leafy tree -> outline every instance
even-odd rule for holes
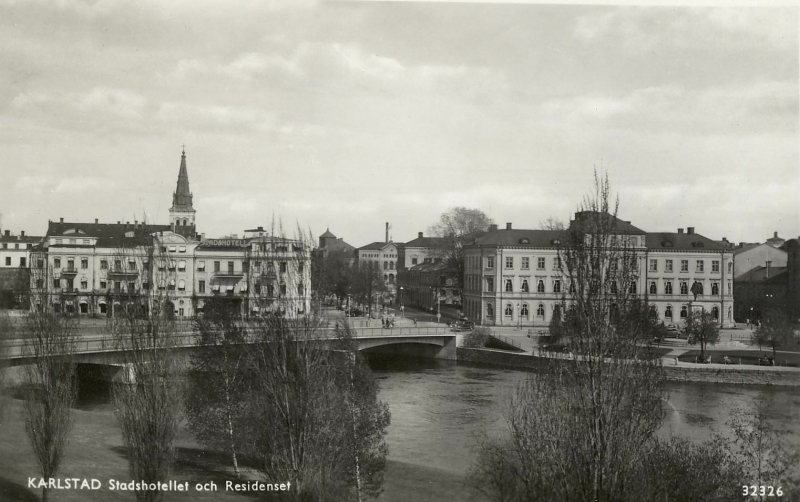
[[[686,331],[689,337],[690,344],[699,344],[701,352],[700,357],[703,360],[707,345],[715,345],[719,340],[719,322],[715,319],[711,313],[699,310],[689,311],[686,318]]]
[[[248,377],[250,361],[244,326],[240,323],[238,313],[225,299],[211,298],[205,302],[203,317],[197,319],[197,349],[192,353],[190,370],[188,374],[190,386],[187,403],[188,426],[201,443],[226,452],[230,455],[235,474],[239,477],[239,466],[238,453],[243,450],[246,439],[243,433],[249,420],[247,402],[251,383]]]
[[[766,346],[772,348],[773,356],[774,360],[776,357],[776,350],[780,347],[785,348],[795,346],[795,337],[793,329],[786,314],[781,310],[775,309],[771,309],[766,312],[766,316],[762,319],[761,324],[753,333],[752,339],[759,347]]]
[[[463,207],[453,207],[441,215],[439,221],[428,228],[428,233],[434,236],[442,238],[441,243],[432,251],[436,258],[440,258],[446,264],[448,276],[456,279],[459,288],[463,293],[463,281],[465,266],[465,253],[464,246],[468,244],[488,231],[489,227],[493,222],[486,214],[479,210]]]

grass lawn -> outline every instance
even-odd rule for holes
[[[747,350],[726,350],[722,349],[716,350],[706,350],[706,354],[710,355],[713,363],[722,363],[723,358],[726,354],[734,364],[738,364],[741,358],[741,364],[758,365],[759,358],[764,357],[772,357],[772,353],[771,349],[766,349],[761,351]],[[800,366],[800,353],[794,352],[788,352],[776,351],[776,365],[785,366],[796,367]],[[700,355],[700,349],[694,349],[678,357],[678,360],[686,362],[695,362],[696,358]]]

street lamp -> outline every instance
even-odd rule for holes
[[[521,330],[521,306],[518,302],[517,304],[517,308],[518,324],[518,329]]]
[[[350,316],[350,294],[348,294],[347,297],[347,303],[346,318],[349,318]]]
[[[401,318],[404,318],[404,314],[403,295],[403,286],[401,286],[399,287],[400,291],[400,304]]]

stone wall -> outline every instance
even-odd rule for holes
[[[664,367],[667,381],[701,382],[752,385],[800,386],[800,371],[780,368],[772,368],[768,369],[756,367],[745,369],[734,367],[717,367],[706,365],[688,366],[669,366],[667,363]],[[527,354],[513,353],[505,351],[457,347],[457,360],[461,363],[483,364],[500,367],[525,369],[534,371],[541,370],[553,360]]]

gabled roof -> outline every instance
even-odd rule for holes
[[[760,283],[786,283],[788,280],[787,267],[771,267],[757,266],[745,273],[735,279],[737,283],[741,282]]]
[[[490,232],[475,240],[474,245],[539,247],[557,247],[559,243],[564,241],[566,232],[562,230],[533,230],[515,229],[509,230],[498,230]]]
[[[12,235],[6,236],[0,235],[0,243],[35,243],[40,242],[43,238],[43,236],[24,236]]]
[[[440,237],[419,237],[410,241],[403,244],[398,245],[407,248],[413,247],[424,248],[434,248],[441,247],[446,244],[449,240],[448,238]]]
[[[579,222],[582,220],[592,218],[605,218],[615,226],[617,232],[630,235],[642,235],[647,232],[632,225],[630,221],[621,220],[608,213],[602,213],[594,211],[581,211],[575,213],[575,218],[574,222]]]
[[[447,269],[446,263],[443,261],[433,261],[429,262],[424,262],[420,264],[412,266],[408,270],[412,272],[428,273],[433,272],[443,271]]]
[[[729,249],[715,241],[698,234],[662,232],[656,233],[646,233],[646,248],[653,250],[684,250],[693,251],[704,250],[721,251]]]
[[[765,245],[767,244],[755,243],[749,243],[735,249],[734,251],[734,255],[737,255],[755,248],[761,246]]]
[[[342,240],[337,238],[337,240],[326,245],[323,249],[330,253],[340,252],[345,253],[352,253],[356,248]]]
[[[400,246],[402,243],[387,242],[377,241],[358,248],[359,251],[364,250],[381,250],[390,245]]]
[[[121,224],[50,222],[46,236],[61,236],[68,238],[97,237],[97,247],[125,247],[152,243],[150,235],[157,232],[168,232],[172,230],[169,225]],[[128,232],[133,232],[134,237],[125,237]]]

